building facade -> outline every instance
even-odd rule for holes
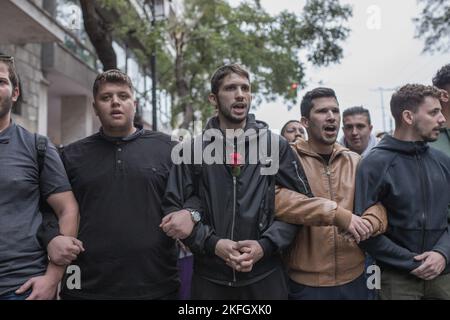
[[[100,124],[92,109],[92,85],[98,72],[101,71],[101,65],[91,44],[83,28],[82,15],[77,1],[61,0],[3,0],[1,4],[0,17],[0,52],[14,56],[21,82],[22,102],[14,107],[13,114],[14,120],[31,131],[46,135],[57,145],[70,143],[98,131]],[[129,74],[136,86],[140,114],[146,127],[151,128],[151,78],[137,62],[132,53],[125,50],[119,39],[113,44],[118,57],[118,67]],[[170,133],[170,103],[162,92],[158,92],[158,129]],[[136,5],[145,5],[137,0]]]

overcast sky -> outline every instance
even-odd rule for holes
[[[411,18],[418,16],[420,9],[415,0],[341,0],[341,3],[353,5],[353,16],[348,23],[351,30],[351,34],[343,46],[344,50],[344,57],[339,64],[334,64],[328,67],[316,68],[308,67],[306,74],[308,87],[299,92],[300,97],[307,91],[321,84],[335,89],[340,103],[341,111],[345,108],[361,104],[370,110],[375,131],[381,131],[383,127],[380,92],[372,90],[382,87],[388,89],[392,89],[407,83],[417,83],[430,84],[433,76],[439,67],[450,62],[450,53],[444,54],[422,54],[423,40],[415,39],[415,25]],[[300,118],[299,106],[290,111],[281,103],[263,104],[254,112],[259,119],[267,122],[272,129],[280,129],[287,120]],[[261,0],[263,6],[270,12],[275,14],[284,9],[300,13],[305,0]],[[392,92],[387,90],[384,94],[385,115],[385,126],[389,131],[390,121],[389,103]],[[234,4],[240,0],[233,0]],[[378,12],[380,19],[376,19]]]

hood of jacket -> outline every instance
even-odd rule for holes
[[[262,121],[256,119],[254,114],[248,114],[246,121],[246,125],[243,131],[247,131],[249,129],[253,129],[257,132],[262,129],[267,129],[269,128],[268,124]],[[212,129],[219,129],[220,131],[220,122],[218,116],[213,116],[215,117],[210,118],[207,123],[205,127],[205,130]]]
[[[422,141],[412,142],[414,141],[405,141],[394,138],[393,136],[387,135],[379,142],[375,148],[377,148],[410,155],[418,154],[422,154],[426,152],[429,147],[427,143]]]
[[[368,144],[365,150],[362,152],[361,157],[363,157],[367,155],[369,153],[371,149],[377,145],[377,140],[375,136],[376,135],[371,134],[369,138]],[[345,136],[342,136],[339,140],[339,144],[347,148],[349,148],[347,140],[346,141]]]
[[[318,153],[313,150],[309,142],[310,141],[302,140],[304,139],[299,139],[294,145],[294,147],[300,155],[301,154],[302,154],[316,158],[320,160],[323,158],[318,154]],[[335,143],[333,147],[333,150],[330,159],[330,163],[340,154],[344,152],[351,152],[348,148],[343,146],[343,145],[336,143]]]
[[[233,130],[232,128],[229,134],[228,129],[225,131],[220,128],[220,124],[218,116],[210,118],[203,132],[203,141],[212,141],[213,139],[217,139],[226,145],[226,149],[230,152],[230,148],[239,152],[239,150],[240,143],[245,143],[244,148],[247,159],[249,147],[251,145],[257,148],[259,144],[260,139],[266,139],[268,138],[267,134],[270,132],[268,124],[262,121],[256,120],[254,114],[248,114],[245,128],[242,130]],[[259,149],[258,159],[264,158],[264,156]],[[227,156],[225,151],[223,156]],[[268,150],[265,154],[269,154]]]

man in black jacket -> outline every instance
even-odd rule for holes
[[[202,139],[192,143],[188,141],[185,145],[195,148],[192,154],[185,150],[183,157],[194,155],[194,160],[203,154],[203,162],[189,163],[191,159],[173,167],[169,178],[163,210],[168,215],[162,220],[161,227],[171,237],[181,239],[194,252],[194,272],[192,284],[192,299],[287,299],[286,279],[279,252],[290,244],[296,233],[296,226],[274,220],[274,188],[276,184],[311,196],[309,187],[303,171],[287,142],[269,131],[266,124],[256,120],[252,114],[248,114],[252,100],[249,73],[236,63],[219,68],[212,77],[209,100],[219,113],[208,122]],[[201,205],[193,208],[194,198],[199,198]]]
[[[436,87],[419,85],[406,85],[393,94],[391,101],[391,111],[396,123],[396,128],[393,136],[386,136],[362,161],[358,170],[356,181],[355,208],[358,213],[379,201],[385,206],[388,216],[388,228],[385,234],[362,242],[361,246],[365,249],[376,259],[382,270],[381,277],[381,299],[450,299],[450,269],[448,264],[450,257],[450,240],[447,217],[447,207],[450,202],[450,158],[443,153],[428,146],[427,142],[435,141],[438,137],[440,129],[445,122],[440,103],[441,93]]]
[[[72,263],[80,269],[81,278],[78,284],[69,278],[63,282],[62,295],[63,299],[176,299],[179,283],[176,265],[177,257],[175,242],[164,234],[158,226],[162,218],[161,204],[171,166],[171,150],[174,144],[169,136],[161,133],[144,130],[133,125],[136,106],[133,87],[129,76],[117,70],[109,70],[99,75],[94,84],[94,109],[102,125],[100,132],[65,147],[62,156],[73,190],[80,207],[80,228],[79,237],[84,243],[85,251]]]

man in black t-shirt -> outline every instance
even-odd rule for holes
[[[93,91],[94,99],[93,108],[102,125],[100,132],[65,147],[62,153],[62,158],[76,197],[80,205],[80,230],[79,237],[83,242],[86,250],[73,262],[74,270],[79,270],[81,274],[80,283],[70,281],[70,274],[64,284],[61,295],[63,299],[176,299],[179,285],[175,241],[166,236],[158,226],[162,218],[161,203],[164,193],[168,174],[172,164],[171,157],[172,142],[170,136],[161,133],[144,130],[133,125],[136,108],[133,86],[129,77],[118,70],[110,70],[99,75],[95,81]]]

